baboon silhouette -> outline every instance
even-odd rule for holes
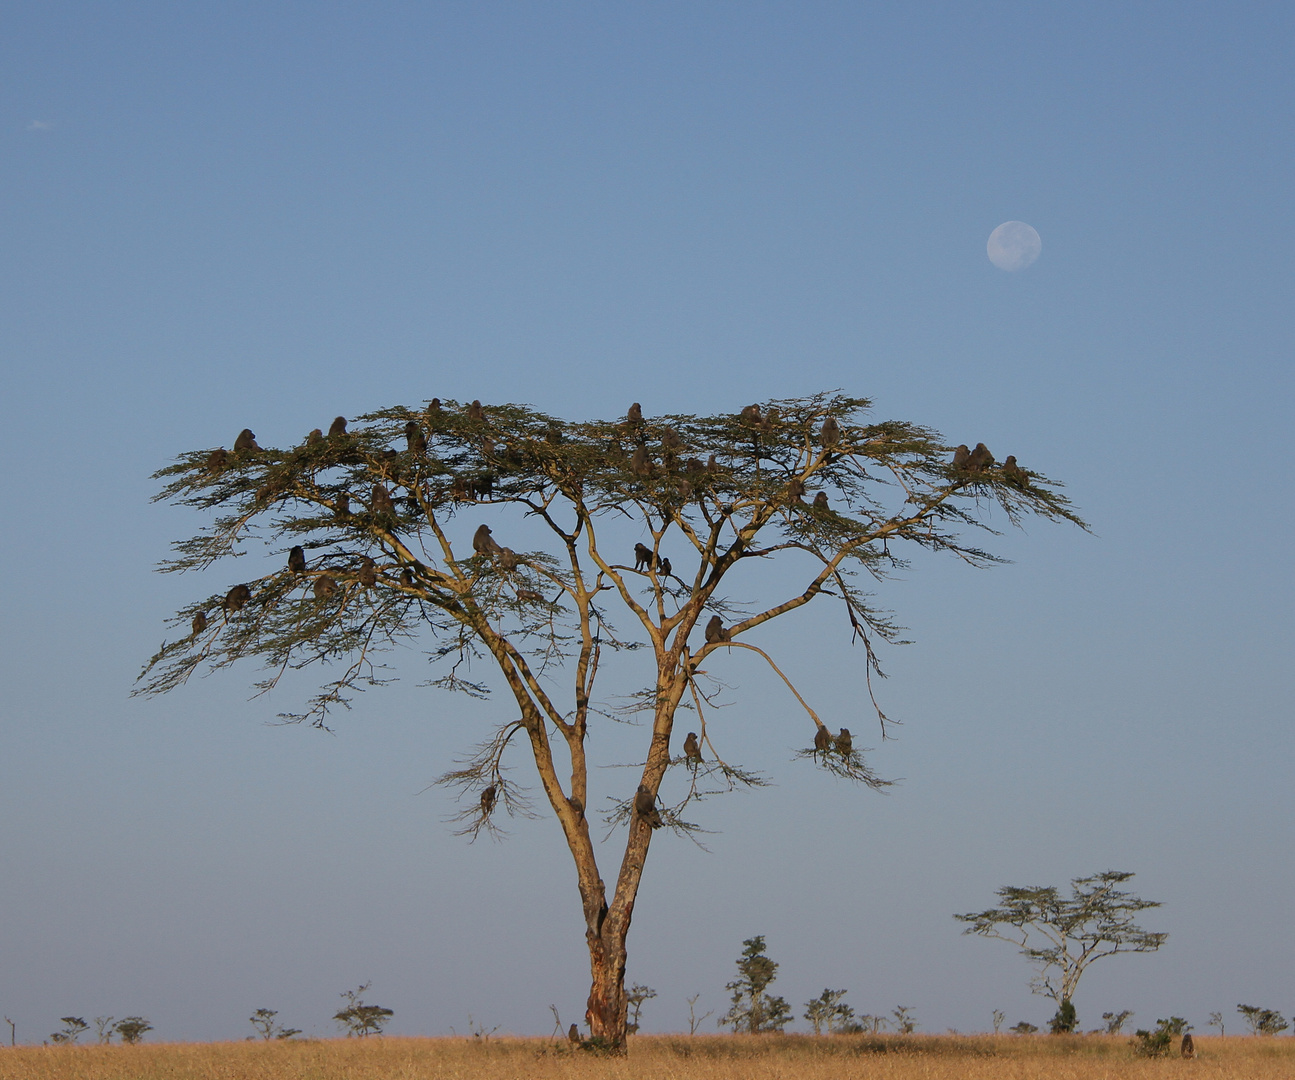
[[[409,452],[420,456],[426,453],[427,447],[427,440],[418,424],[411,419],[405,426],[405,433]]]
[[[327,599],[333,596],[337,591],[337,583],[330,575],[324,574],[315,580],[313,588],[314,594],[317,599]]]
[[[631,469],[634,474],[643,477],[651,476],[652,466],[645,446],[640,445],[635,451],[631,459]]]
[[[306,442],[307,446],[314,446],[324,441],[322,429],[316,428],[310,431],[307,437]]]
[[[1028,482],[1026,475],[1017,464],[1016,459],[1014,455],[1008,455],[1002,467],[1002,472],[1005,478],[1010,482],[1020,487],[1026,486]]]
[[[372,557],[364,556],[358,574],[358,579],[360,584],[365,587],[372,587],[376,585],[377,581],[376,565]]]
[[[476,553],[494,556],[503,551],[502,547],[492,538],[490,526],[482,524],[475,533],[473,539],[473,548]]]
[[[961,444],[955,448],[952,461],[952,466],[958,469],[962,469],[967,467],[970,452],[966,444]]]
[[[210,473],[216,473],[224,469],[228,461],[228,455],[223,447],[219,447],[211,451],[206,460],[206,470]]]
[[[834,740],[825,726],[819,726],[816,731],[814,739],[814,746],[816,751],[826,755],[831,749]]]
[[[249,586],[245,584],[239,584],[230,589],[225,598],[224,603],[225,610],[229,613],[238,612],[244,605],[250,601],[252,595]]]
[[[1194,1040],[1190,1032],[1183,1033],[1180,1048],[1180,1054],[1182,1058],[1194,1058],[1195,1054]]]
[[[740,421],[745,424],[751,426],[758,426],[761,422],[761,415],[760,410],[757,404],[753,404],[744,408],[740,414]]]
[[[332,422],[328,434],[329,437],[341,436],[346,434],[347,421],[344,417],[338,416]]]
[[[724,627],[720,615],[714,615],[709,621],[705,630],[705,639],[707,643],[718,643],[731,641],[730,631]]]
[[[829,510],[829,501],[826,492],[820,490],[816,495],[813,501],[813,509],[816,511],[825,511]]]
[[[576,1024],[572,1023],[569,1028],[567,1035],[568,1040],[573,1044],[579,1045],[583,1041]]]
[[[829,416],[823,423],[820,433],[820,440],[822,447],[826,450],[832,449],[838,445],[841,433],[839,425],[835,417]]]
[[[983,442],[978,442],[970,454],[966,463],[966,467],[969,471],[978,472],[983,470],[994,463],[994,458]]]
[[[835,743],[836,748],[843,758],[849,758],[852,751],[852,736],[848,729],[843,727],[836,738]]]
[[[306,561],[302,545],[296,545],[291,548],[289,555],[287,564],[289,571],[295,574],[300,574],[306,571]]]
[[[480,804],[483,815],[488,816],[492,811],[497,799],[497,790],[496,785],[492,784],[482,791],[480,799]]]
[[[696,763],[702,760],[701,752],[696,733],[690,731],[686,737],[684,744],[684,752],[686,757],[689,762]]]
[[[202,633],[207,628],[208,622],[206,612],[200,611],[193,617],[192,624],[192,635],[196,636]]]
[[[788,485],[787,493],[789,502],[798,502],[802,499],[806,492],[806,487],[802,479],[798,477],[792,479]]]
[[[258,451],[261,449],[256,442],[256,437],[250,429],[244,428],[237,437],[234,444],[234,450],[236,454],[243,451]]]
[[[645,785],[640,784],[637,790],[634,803],[636,813],[643,818],[652,829],[659,828],[664,824],[656,807],[655,798]]]
[[[645,545],[638,542],[635,546],[635,571],[647,571],[652,567],[655,561],[652,551]]]
[[[643,422],[643,416],[640,404],[639,402],[632,403],[627,412],[626,418],[629,423],[635,425],[641,425]]]
[[[388,514],[394,516],[396,512],[394,504],[389,493],[384,485],[375,483],[372,488],[371,497],[371,511],[376,514]]]
[[[474,421],[484,421],[485,417],[482,405],[479,400],[474,399],[467,409],[468,418]]]

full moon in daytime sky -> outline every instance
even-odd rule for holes
[[[1020,221],[1009,221],[1001,224],[992,231],[987,242],[987,251],[990,261],[1000,269],[1011,272],[1022,270],[1031,265],[1041,253],[1042,243],[1039,234],[1032,226]]]

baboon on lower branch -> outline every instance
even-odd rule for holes
[[[696,835],[712,789],[762,785],[765,780],[738,761],[752,729],[726,706],[735,677],[748,682],[740,692],[767,695],[821,725],[812,698],[848,687],[886,729],[870,683],[884,645],[905,635],[865,588],[914,551],[947,553],[972,566],[995,563],[974,530],[996,505],[1013,525],[1033,515],[1083,525],[1053,483],[1031,468],[1027,485],[983,450],[975,465],[923,424],[872,419],[865,398],[819,394],[700,416],[677,413],[645,421],[638,406],[610,420],[563,421],[527,405],[432,400],[424,407],[393,406],[332,425],[328,436],[261,451],[249,429],[224,459],[207,447],[183,454],[159,473],[166,499],[212,516],[196,536],[180,540],[164,571],[207,570],[217,561],[250,553],[263,574],[224,595],[222,617],[204,626],[196,613],[222,605],[204,591],[180,607],[176,640],[164,642],[142,674],[137,693],[160,694],[187,684],[191,676],[253,658],[266,666],[260,689],[327,667],[315,696],[288,718],[322,727],[370,701],[355,695],[388,682],[395,658],[414,645],[439,669],[427,684],[474,698],[465,708],[435,709],[433,754],[449,759],[449,725],[482,724],[472,752],[440,778],[462,800],[456,809],[465,834],[540,811],[552,813],[572,859],[590,966],[587,1035],[601,1047],[624,1049],[628,1031],[624,979],[630,925],[652,844]],[[614,797],[603,821],[623,833],[616,874],[599,865],[605,841],[587,819],[605,767],[624,763],[633,761],[632,798]],[[825,727],[809,753],[819,770],[873,789],[885,786],[845,730],[825,747]],[[633,727],[606,739],[607,702],[619,698],[645,719],[640,744],[612,761],[597,756],[635,736]],[[487,496],[510,536],[527,535],[525,559],[496,543],[489,526],[465,524],[461,512]],[[781,617],[793,613],[812,655],[779,658]],[[858,664],[826,663],[834,627],[862,648]],[[516,766],[533,772],[533,809],[499,778]],[[649,538],[628,568],[623,557],[635,535]],[[474,701],[503,694],[506,710]],[[692,726],[679,761],[676,732]],[[629,681],[604,693],[608,679]]]

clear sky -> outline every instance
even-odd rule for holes
[[[962,937],[950,914],[987,906],[1000,884],[1049,884],[1110,868],[1136,870],[1135,891],[1166,904],[1142,921],[1172,935],[1161,953],[1099,963],[1076,995],[1082,1026],[1127,1007],[1141,1024],[1176,1013],[1197,1025],[1240,1002],[1295,1011],[1290,423],[1292,404],[1293,10],[1289,4],[372,3],[46,3],[0,8],[0,484],[0,1009],[36,1042],[68,1015],[145,1014],[165,1040],[243,1038],[255,1007],[323,1036],[343,990],[368,980],[401,1034],[465,1033],[470,1022],[535,1035],[583,1015],[588,969],[572,867],[552,820],[518,823],[508,843],[465,845],[446,824],[450,795],[429,785],[506,709],[420,689],[425,663],[414,650],[397,658],[401,683],[363,696],[330,734],[267,723],[303,700],[297,689],[252,701],[250,664],[152,701],[127,696],[172,610],[207,586],[152,571],[199,518],[151,502],[150,473],[184,450],[230,443],[242,426],[281,446],[337,415],[440,397],[524,402],[573,419],[618,416],[635,399],[650,413],[735,411],[752,400],[838,388],[876,401],[876,416],[912,419],[1060,478],[1095,532],[1036,524],[995,541],[1014,564],[985,571],[930,558],[879,590],[916,643],[884,651],[883,705],[905,723],[871,760],[903,783],[885,797],[837,783],[790,759],[804,732],[768,675],[734,660],[733,744],[777,786],[708,804],[711,855],[663,834],[654,843],[630,941],[629,979],[657,988],[644,1029],[686,1029],[686,996],[721,1014],[743,937],[764,933],[792,1005],[841,986],[860,1013],[912,1005],[922,1030],[986,1030],[993,1008],[1041,1025],[1051,1013],[1009,945]],[[764,634],[829,718],[859,717],[858,661],[826,605],[820,617]],[[989,232],[1009,219],[1032,224],[1044,243],[1037,263],[1009,274],[987,260]]]

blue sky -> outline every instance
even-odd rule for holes
[[[507,844],[466,846],[450,835],[447,794],[425,789],[502,709],[424,691],[418,653],[401,657],[400,684],[365,696],[332,735],[266,725],[301,694],[250,700],[250,666],[148,702],[127,697],[169,614],[199,587],[151,571],[198,519],[151,502],[150,473],[184,450],[230,442],[244,425],[277,446],[339,414],[440,397],[524,402],[572,418],[618,416],[635,399],[650,413],[735,411],[751,400],[837,388],[1062,479],[1095,533],[1037,524],[996,541],[1014,564],[983,572],[927,557],[880,590],[916,643],[885,652],[884,706],[906,723],[872,760],[903,783],[885,798],[834,784],[788,760],[800,737],[767,675],[735,663],[741,754],[778,786],[710,804],[711,854],[659,836],[631,932],[630,978],[657,988],[644,1028],[679,1030],[690,994],[720,1013],[743,937],[764,933],[792,1004],[839,986],[861,1013],[912,1005],[923,1030],[984,1030],[993,1008],[1041,1024],[1049,1013],[1009,946],[962,938],[950,914],[987,905],[999,884],[1057,883],[1114,866],[1165,907],[1144,922],[1172,934],[1161,954],[1104,961],[1084,979],[1076,1003],[1085,1027],[1111,1009],[1205,1021],[1239,1002],[1293,1009],[1290,484],[1285,471],[1292,400],[1292,13],[1287,5],[411,4],[76,4],[6,5],[0,49],[0,376],[4,570],[0,571],[0,970],[0,1006],[29,1042],[47,1036],[62,1015],[147,1014],[162,1039],[242,1038],[255,1007],[322,1035],[343,990],[369,979],[400,1033],[441,1034],[477,1023],[530,1034],[582,1015],[588,972],[572,870],[553,822],[520,823]],[[856,652],[836,640],[806,642],[815,619],[766,635],[831,715],[857,713]],[[989,231],[1014,218],[1039,230],[1043,256],[1014,275],[987,262]]]

